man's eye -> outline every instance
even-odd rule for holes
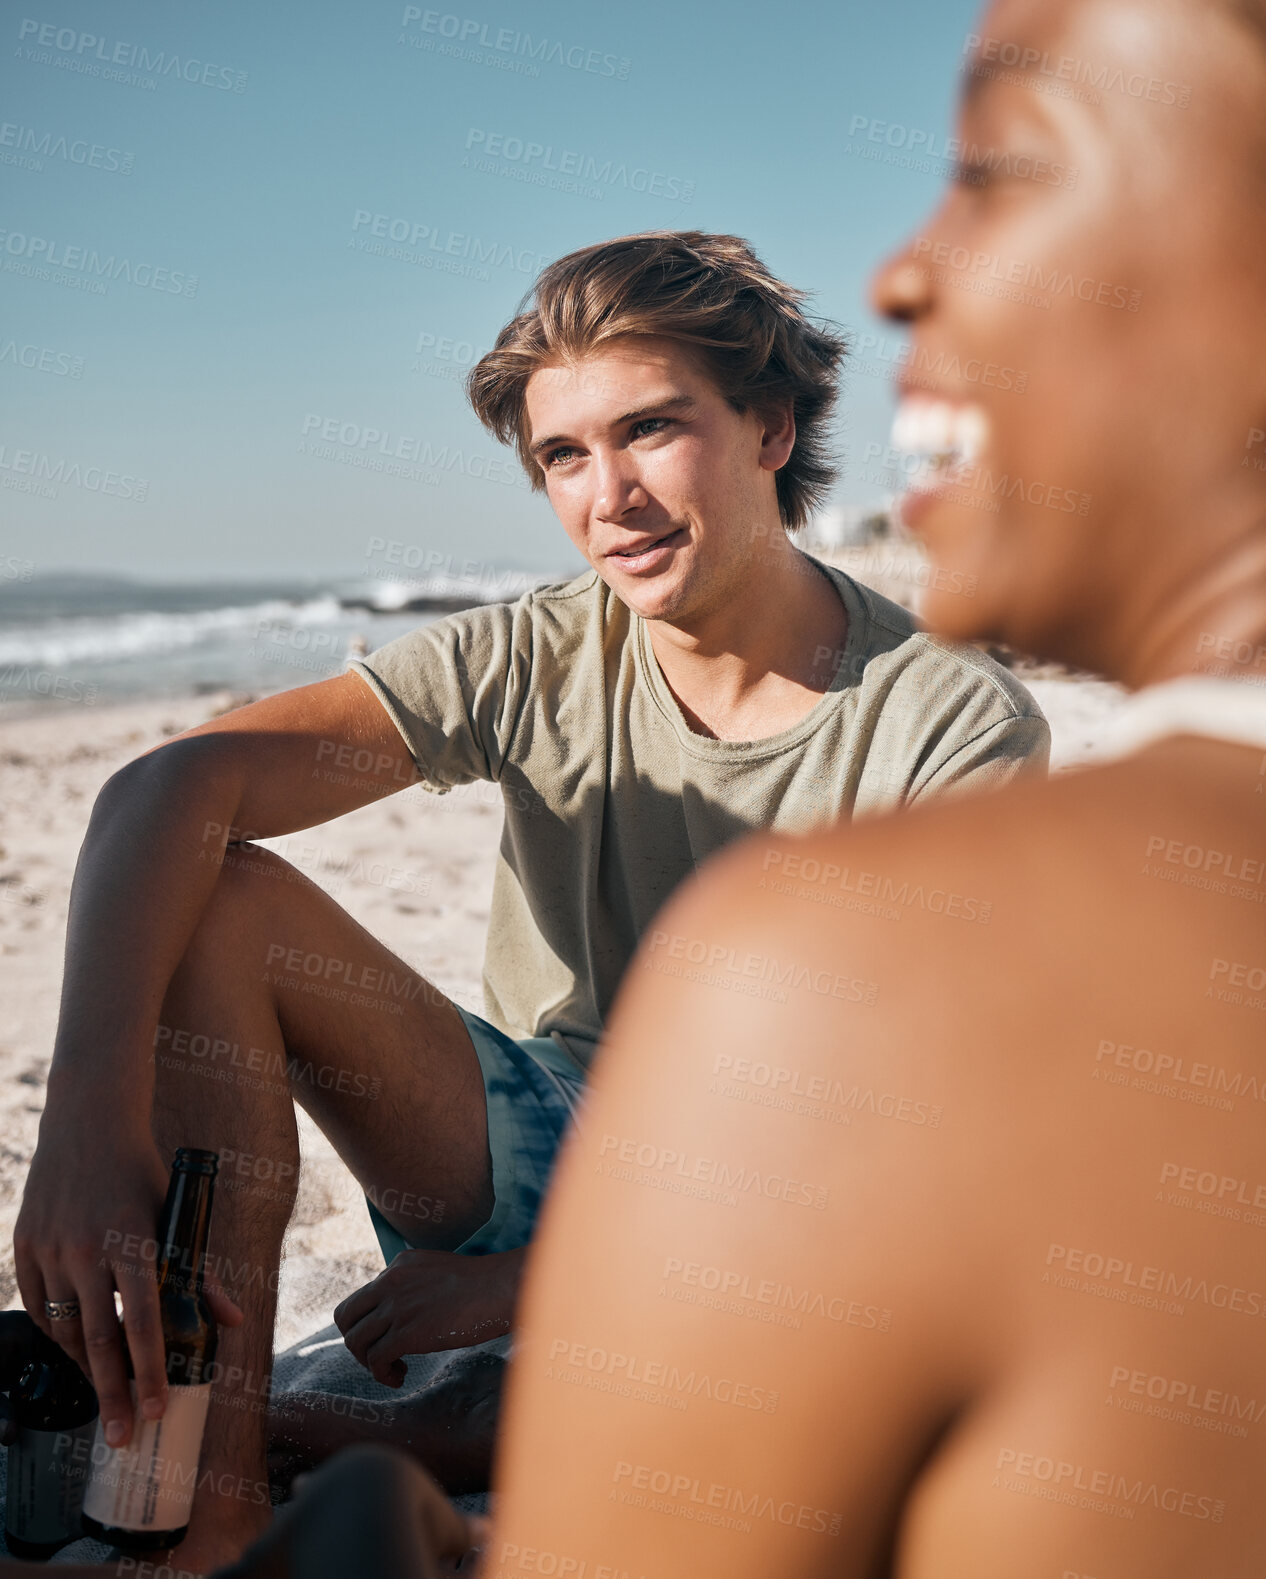
[[[669,419],[658,417],[654,418],[643,419],[634,425],[633,432],[634,436],[642,436],[659,431],[668,424]]]
[[[546,469],[551,469],[563,459],[562,464],[566,463],[566,457],[572,456],[576,452],[570,447],[564,445],[546,452],[544,459]]]

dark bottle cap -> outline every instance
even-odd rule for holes
[[[219,1152],[196,1148],[180,1147],[176,1151],[172,1167],[184,1172],[214,1176],[218,1173]]]

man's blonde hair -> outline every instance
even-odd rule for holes
[[[775,477],[781,519],[789,531],[804,525],[835,477],[827,433],[845,342],[826,327],[812,323],[800,308],[807,295],[773,277],[741,237],[695,231],[655,231],[619,238],[572,252],[545,268],[514,318],[499,333],[494,347],[470,370],[466,393],[481,421],[502,443],[514,443],[534,490],[544,487],[543,475],[530,453],[525,396],[529,377],[542,366],[564,364],[624,335],[662,336],[692,349],[723,396],[738,410],[770,413],[789,400],[797,426],[793,453]]]

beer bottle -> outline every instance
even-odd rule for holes
[[[81,1535],[81,1510],[98,1406],[95,1391],[74,1360],[32,1323],[32,1354],[10,1391],[11,1412],[18,1436],[8,1449],[5,1529],[7,1548],[16,1557],[43,1561]]]
[[[195,1491],[202,1436],[210,1398],[212,1369],[217,1341],[217,1327],[203,1293],[203,1275],[218,1158],[215,1152],[182,1147],[177,1151],[158,1228],[156,1270],[168,1385],[167,1407],[160,1421],[144,1420],[139,1415],[135,1380],[131,1384],[134,1419],[132,1439],[124,1448],[109,1448],[98,1420],[83,1511],[84,1532],[114,1546],[136,1550],[156,1550],[175,1546],[186,1534]]]

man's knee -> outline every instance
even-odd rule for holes
[[[251,964],[266,945],[269,918],[275,918],[298,902],[302,875],[283,858],[260,846],[247,843],[228,846],[223,853],[218,878],[201,916],[185,958],[209,953],[221,962],[226,956],[240,959],[249,954]]]
[[[245,842],[227,845],[222,852],[220,876],[217,888],[236,895],[240,902],[271,895],[278,885],[292,887],[305,881],[302,873],[287,860],[261,845]]]

